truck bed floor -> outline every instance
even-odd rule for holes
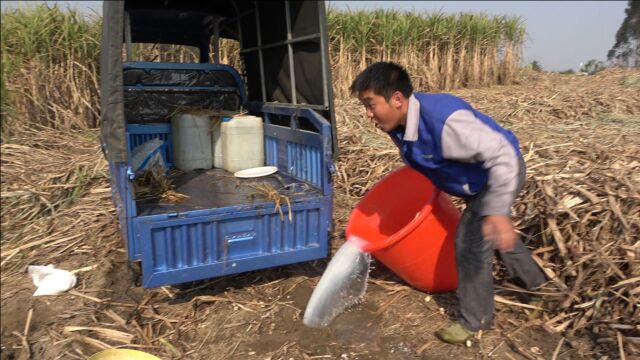
[[[233,174],[222,169],[211,169],[204,171],[185,172],[173,178],[174,190],[181,194],[189,196],[189,198],[178,203],[173,203],[165,200],[153,199],[135,200],[139,216],[146,216],[159,214],[181,212],[200,209],[222,208],[232,206],[262,203],[269,201],[266,195],[254,187],[267,184],[281,195],[287,196],[292,203],[315,197],[321,196],[321,192],[312,186],[285,175],[275,174],[258,178],[245,179],[235,178]],[[287,204],[283,202],[283,206]]]

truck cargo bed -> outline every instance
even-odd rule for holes
[[[195,171],[183,173],[173,177],[174,191],[190,197],[186,200],[176,203],[158,199],[135,200],[138,211],[138,216],[146,216],[160,214],[182,212],[200,209],[220,208],[237,205],[250,205],[272,201],[264,192],[260,192],[256,187],[267,186],[278,191],[278,194],[288,197],[291,203],[308,200],[323,195],[319,190],[284,174],[275,174],[263,177],[247,179],[235,178],[233,174],[222,169],[212,169],[204,171]]]
[[[113,194],[129,259],[141,261],[143,287],[153,287],[186,282],[322,258],[327,256],[332,208],[332,180],[331,125],[317,112],[312,109],[269,105],[260,105],[247,109],[264,119],[264,165],[277,167],[278,173],[264,177],[240,180],[221,168],[187,172],[169,177],[177,193],[187,195],[188,199],[178,202],[143,197],[145,193],[140,187],[148,180],[136,173],[129,162],[110,163],[114,190]],[[125,141],[130,156],[134,149],[153,139],[162,139],[161,155],[169,168],[174,166],[172,129],[170,123],[132,123],[126,126]]]

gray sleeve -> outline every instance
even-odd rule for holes
[[[483,167],[489,170],[489,175],[487,192],[481,201],[481,215],[510,215],[512,205],[515,199],[518,182],[519,162],[517,153],[506,137],[481,121],[470,110],[457,110],[447,119],[443,128],[441,141],[443,158],[464,162],[484,162]]]

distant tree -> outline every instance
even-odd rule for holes
[[[595,59],[588,60],[580,69],[581,72],[584,72],[590,74],[588,75],[592,75],[604,69],[605,68],[605,64],[601,61],[599,61]]]
[[[540,63],[536,60],[535,60],[531,62],[530,66],[533,71],[540,72],[542,71],[542,67]]]
[[[615,43],[609,51],[607,55],[608,60],[629,67],[629,66],[640,67],[640,1],[629,0],[625,13],[626,15],[622,23],[615,36]]]
[[[575,74],[575,71],[572,69],[566,69],[568,70],[560,71],[559,74]]]

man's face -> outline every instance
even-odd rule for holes
[[[374,93],[373,90],[366,90],[358,93],[358,98],[365,107],[366,113],[369,118],[377,128],[387,132],[394,130],[398,126],[403,124],[406,118],[406,113],[403,113],[403,102],[404,98],[400,92],[395,92],[388,101],[382,96]]]

